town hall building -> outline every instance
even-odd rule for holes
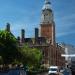
[[[45,67],[49,67],[51,65],[64,66],[65,64],[65,60],[62,56],[61,58],[61,54],[64,54],[64,49],[56,43],[55,36],[55,25],[53,12],[51,8],[51,2],[49,0],[45,0],[42,10],[41,14],[40,29],[39,28],[35,28],[35,38],[26,38],[25,35],[25,31],[23,28],[21,31],[21,37],[19,37],[17,38],[19,45],[23,45],[24,43],[28,43],[30,47],[35,47],[40,49],[42,53],[43,57],[41,61],[41,65],[42,63]],[[7,26],[6,30],[10,31],[10,24],[7,24]],[[40,37],[39,34],[39,30],[40,32]]]

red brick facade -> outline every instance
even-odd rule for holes
[[[63,66],[65,65],[65,60],[62,56],[61,58],[61,54],[65,53],[64,52],[63,48],[60,46],[56,44],[55,39],[55,25],[53,25],[54,23],[50,24],[41,24],[41,37],[45,37],[46,39],[47,40],[51,42],[48,43],[48,47],[46,47],[42,48],[43,52],[43,64],[46,64],[48,66],[52,65]],[[47,43],[47,42],[46,41],[46,43]]]
[[[54,44],[55,42],[55,25],[51,24],[41,24],[41,37],[45,37],[47,40],[51,42],[51,44]]]

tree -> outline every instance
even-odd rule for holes
[[[4,64],[8,64],[13,62],[14,60],[18,58],[18,50],[17,41],[15,37],[11,34],[12,33],[4,30],[1,31],[0,29],[0,55],[3,59]]]
[[[24,64],[26,65],[24,66],[33,67],[40,65],[41,60],[42,58],[42,54],[40,50],[36,48],[30,48],[26,43],[20,51],[21,51],[21,56],[22,54],[21,60],[23,63]]]
[[[41,61],[42,57],[42,54],[40,50],[36,48],[30,48],[28,45],[28,44],[23,45],[21,48],[18,46],[16,38],[10,33],[12,32],[4,31],[0,31],[0,52],[1,60],[0,58],[1,64],[3,62],[5,64],[19,63],[19,62],[30,68],[31,67],[37,67],[37,65],[39,65]]]

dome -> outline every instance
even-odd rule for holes
[[[45,3],[42,9],[42,10],[46,9],[50,9],[51,11],[51,4],[49,0],[45,0]]]

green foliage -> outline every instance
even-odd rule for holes
[[[18,49],[17,44],[17,40],[16,39],[10,32],[6,31],[0,31],[0,56],[2,56],[4,64],[8,64],[12,62],[13,60],[17,58]]]
[[[18,63],[25,64],[23,65],[29,69],[29,70],[34,69],[36,68],[36,70],[39,66],[42,58],[42,54],[40,50],[36,48],[30,48],[28,45],[28,44],[23,45],[23,47],[18,47],[17,41],[15,37],[9,32],[5,31],[0,31],[0,57],[1,55],[0,63],[9,64],[20,64]]]
[[[26,43],[23,48],[20,50],[22,55],[21,60],[23,63],[24,64],[30,68],[36,67],[36,66],[40,65],[41,60],[42,58],[42,54],[40,50],[36,48],[30,48]]]

